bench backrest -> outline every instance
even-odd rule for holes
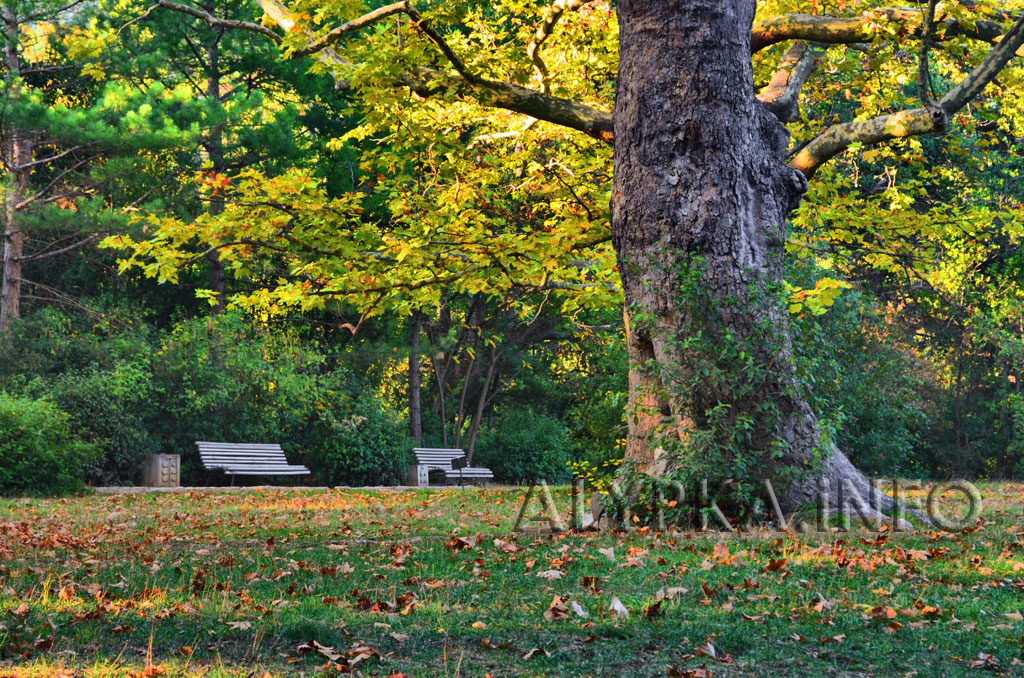
[[[231,443],[196,441],[202,463],[207,468],[214,468],[226,466],[242,466],[256,464],[263,466],[270,465],[288,465],[287,460],[281,447],[277,444],[265,444]]]
[[[441,468],[452,469],[452,460],[465,457],[465,452],[460,449],[426,448],[414,448],[413,451],[418,464],[426,466],[433,466]]]

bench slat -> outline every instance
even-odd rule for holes
[[[285,456],[250,456],[233,454],[231,455],[215,455],[203,454],[200,458],[211,460],[238,459],[248,461],[286,461]]]
[[[283,451],[280,446],[258,446],[238,445],[230,446],[196,446],[203,451],[251,451],[273,453]]]

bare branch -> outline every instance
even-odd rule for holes
[[[92,159],[88,158],[76,163],[72,166],[58,174],[49,184],[32,196],[23,200],[15,205],[15,210],[21,210],[38,201],[49,193],[49,191],[53,188],[67,175],[89,162]]]
[[[16,166],[13,170],[17,171],[24,170],[36,166],[50,163],[67,156],[76,151],[84,149],[86,145],[78,145],[52,156],[20,165]]]
[[[541,92],[546,94],[550,92],[550,84],[549,73],[541,55],[541,49],[544,43],[552,34],[557,23],[566,11],[574,11],[593,0],[555,0],[550,6],[541,24],[538,28],[527,48],[527,54],[534,66],[534,71],[540,85]]]
[[[287,7],[277,0],[254,0],[261,7],[266,15],[287,33],[296,29],[296,25]],[[332,67],[350,67],[351,63],[344,59],[336,52],[328,46],[308,55],[321,62]],[[349,87],[347,82],[337,78],[337,86],[341,89]]]
[[[282,37],[265,26],[256,23],[219,18],[199,9],[166,0],[158,0],[154,5],[189,15],[202,20],[212,27],[240,30],[256,33],[268,38],[277,44],[282,43]]]
[[[22,261],[36,261],[58,256],[85,246],[97,239],[100,234],[92,234],[86,238],[70,245],[57,250],[49,251],[26,256],[18,257]]]

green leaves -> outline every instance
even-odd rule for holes
[[[816,281],[814,288],[808,289],[795,288],[791,290],[788,299],[788,309],[791,314],[798,314],[805,310],[814,315],[820,315],[826,312],[835,302],[843,290],[851,288],[851,283],[826,277]]]

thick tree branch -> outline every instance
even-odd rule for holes
[[[395,14],[406,12],[407,8],[407,2],[403,1],[387,5],[346,23],[333,29],[324,36],[313,41],[304,47],[293,51],[291,57],[296,58],[314,54],[328,47],[341,40],[346,34],[354,32],[373,24],[382,19]]]
[[[946,94],[934,108],[923,108],[901,111],[869,120],[847,123],[832,127],[806,145],[790,162],[790,167],[801,170],[807,177],[812,176],[818,167],[854,143],[873,144],[892,139],[943,131],[948,123],[949,118],[982,92],[1024,45],[1024,16],[1003,37],[975,69],[960,83]]]
[[[406,2],[405,12],[416,24],[419,29],[429,38],[464,79],[473,84],[485,84],[489,82],[472,73],[467,66],[442,37],[429,23],[424,20],[421,14]]]
[[[887,7],[869,10],[856,17],[839,17],[793,14],[774,17],[755,23],[752,29],[751,51],[755,53],[777,43],[792,40],[799,40],[830,44],[849,44],[871,42],[884,22],[898,24],[902,33],[911,36],[920,36],[924,22],[922,10],[903,7]],[[994,44],[1000,40],[1004,30],[1003,26],[996,21],[978,20],[972,25],[961,22],[951,17],[943,18],[938,19],[946,26],[946,36],[959,35]],[[1024,57],[1024,48],[1016,55]]]
[[[579,131],[610,144],[613,140],[612,114],[575,101],[547,94],[511,83],[488,80],[472,83],[459,76],[444,74],[432,69],[418,68],[415,80],[411,78],[406,83],[420,96],[428,97],[440,91],[454,90],[460,97],[474,101],[486,107],[500,108]]]
[[[424,97],[443,89],[454,89],[459,96],[474,100],[484,106],[502,108],[576,130],[611,144],[613,140],[612,117],[609,112],[510,83],[493,81],[473,74],[442,39],[406,1],[388,5],[340,26],[291,54],[295,56],[311,56],[331,65],[351,65],[329,47],[343,36],[396,13],[408,14],[453,65],[459,76],[420,66],[402,82]],[[946,34],[960,34],[997,45],[985,60],[966,80],[943,97],[940,109],[903,111],[874,119],[835,126],[805,146],[789,164],[810,176],[819,166],[854,142],[871,143],[944,129],[948,115],[960,109],[983,89],[1015,54],[1024,57],[1024,41],[1017,40],[1020,22],[1004,36],[999,23],[979,20],[972,27],[946,17]],[[752,52],[788,39],[828,44],[851,44],[872,41],[880,21],[902,22],[907,34],[920,36],[925,17],[920,9],[891,7],[872,10],[857,17],[827,17],[795,14],[772,18],[755,24],[752,31]],[[790,50],[768,87],[759,97],[784,120],[792,118],[801,86],[814,71],[817,47],[802,46]],[[543,80],[546,66],[536,64],[540,48],[564,11],[585,4],[585,0],[556,0],[527,50]],[[278,0],[254,0],[270,18],[287,32],[296,29],[288,9]],[[232,22],[232,27],[264,34],[279,43],[280,36],[267,28],[246,22]],[[201,12],[164,0],[159,0],[159,5],[204,18]]]
[[[793,44],[780,61],[779,67],[772,77],[768,85],[757,97],[782,123],[794,122],[800,118],[799,95],[802,88],[809,78],[818,67],[828,46],[817,43],[807,43],[799,41]]]

